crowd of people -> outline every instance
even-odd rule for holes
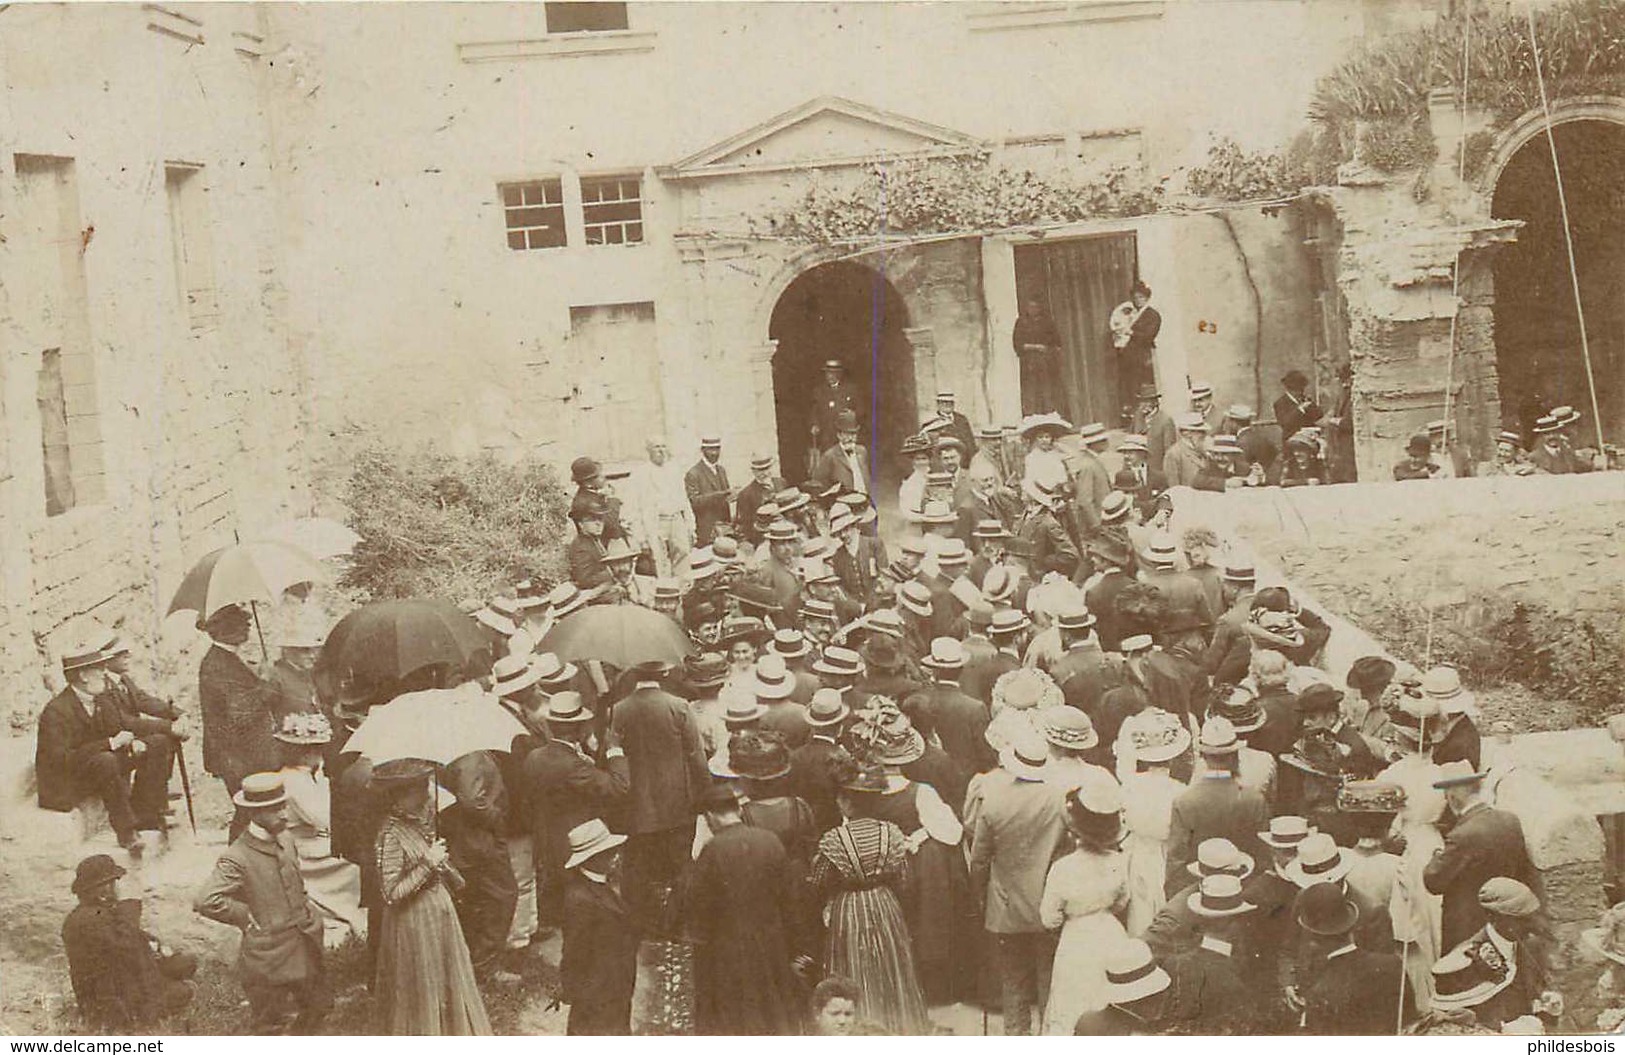
[[[489,646],[465,666],[431,665],[382,686],[329,686],[312,674],[323,633],[305,623],[284,636],[274,665],[250,645],[251,613],[226,605],[198,623],[213,641],[198,673],[203,762],[237,807],[228,847],[196,895],[196,912],[243,932],[238,975],[260,1032],[315,1030],[331,1003],[322,962],[336,943],[366,941],[379,1029],[395,1033],[489,1033],[482,988],[523,984],[515,961],[562,930],[561,992],[573,1034],[629,1033],[641,949],[655,951],[658,1017],[643,1028],[738,1034],[932,1032],[931,1009],[959,1003],[999,1011],[1005,1034],[1392,1033],[1443,1020],[1525,1030],[1553,1017],[1540,886],[1516,816],[1494,806],[1470,694],[1450,667],[1421,671],[1367,655],[1336,680],[1319,666],[1331,628],[1203,526],[1172,533],[1170,488],[1331,483],[1324,415],[1291,373],[1268,430],[1242,405],[1219,413],[1205,384],[1172,419],[1150,386],[1110,465],[1108,429],[1035,411],[1015,429],[971,426],[949,391],[898,454],[913,468],[897,495],[903,530],[883,538],[855,411],[832,361],[816,409],[828,444],[796,486],[758,456],[743,488],[730,484],[715,436],[685,472],[655,439],[646,465],[614,475],[589,456],[574,461],[566,579],[524,581],[471,611]],[[39,719],[39,804],[57,810],[100,797],[118,840],[135,860],[161,846],[171,770],[190,721],[132,681],[118,637],[100,629],[61,658],[68,684]],[[167,948],[116,893],[123,866],[100,854],[81,864],[65,938],[80,1008],[97,1025],[127,1029],[180,1006],[195,959]],[[425,689],[496,701],[524,727],[506,750],[477,751],[442,766],[345,750],[368,712]],[[546,648],[551,630],[600,605],[637,605],[669,616],[693,645],[683,662],[567,662]],[[1412,442],[1431,477],[1441,435]]]

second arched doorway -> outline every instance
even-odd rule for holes
[[[1588,420],[1577,431],[1587,442],[1595,442],[1587,379],[1550,147],[1543,130],[1519,146],[1495,178],[1491,211],[1496,218],[1525,221],[1515,243],[1501,249],[1495,261],[1494,328],[1504,423],[1524,432],[1527,441],[1534,419],[1556,404],[1578,407]],[[1616,443],[1625,420],[1625,240],[1625,195],[1619,191],[1618,173],[1625,169],[1625,126],[1610,120],[1586,119],[1557,123],[1552,132],[1561,165],[1603,435]]]
[[[771,316],[768,335],[778,343],[772,366],[781,473],[793,483],[805,479],[811,450],[812,403],[824,361],[832,359],[842,362],[857,397],[861,441],[869,448],[876,498],[892,498],[904,473],[897,451],[904,439],[918,428],[913,353],[904,331],[910,323],[902,296],[880,272],[856,262],[838,261],[815,266],[794,279],[778,299]]]

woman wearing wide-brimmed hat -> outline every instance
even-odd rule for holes
[[[911,868],[908,840],[898,826],[874,815],[889,782],[882,766],[862,762],[844,752],[831,759],[830,769],[838,787],[837,802],[844,821],[822,837],[813,861],[811,879],[815,893],[824,900],[828,926],[825,954],[825,971],[853,980],[860,991],[858,1014],[896,1035],[921,1035],[932,1030],[915,967],[912,941],[899,898],[909,883]]]
[[[387,761],[372,768],[371,783],[389,810],[377,838],[377,858],[384,901],[375,986],[379,1030],[395,1035],[491,1035],[491,1029],[448,884],[461,885],[461,878],[449,863],[444,842],[434,838],[430,822],[433,766],[414,760]]]
[[[350,935],[365,939],[367,932],[366,913],[361,904],[361,869],[333,852],[331,840],[331,790],[323,759],[333,734],[327,718],[317,711],[285,714],[274,734],[283,753],[282,779],[287,799],[286,812],[289,830],[299,857],[299,868],[309,899],[323,918],[326,945],[333,948]]]
[[[1177,715],[1158,709],[1149,709],[1126,719],[1120,728],[1117,745],[1118,772],[1122,783],[1129,900],[1125,912],[1125,928],[1131,936],[1142,936],[1165,903],[1166,845],[1170,832],[1173,802],[1187,787],[1171,775],[1171,767],[1189,751],[1192,740],[1190,731]]]
[[[1066,821],[1075,849],[1050,866],[1040,905],[1040,917],[1047,928],[1060,930],[1051,977],[1044,1033],[1069,1036],[1081,1014],[1105,1008],[1109,998],[1101,953],[1127,937],[1119,916],[1128,903],[1127,860],[1121,851],[1123,798],[1118,784],[1102,772],[1065,793]]]
[[[900,895],[912,938],[918,977],[930,1002],[948,1003],[974,995],[975,966],[955,954],[979,939],[979,922],[970,893],[968,872],[960,846],[964,829],[936,785],[911,778],[929,755],[936,755],[937,769],[953,767],[940,750],[929,744],[892,700],[880,696],[870,701],[846,732],[847,747],[857,759],[883,768],[887,786],[870,801],[870,816],[895,824],[905,834],[912,859],[912,879]]]

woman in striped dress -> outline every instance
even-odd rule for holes
[[[447,882],[461,884],[462,878],[447,861],[444,843],[431,837],[429,782],[433,767],[410,760],[385,762],[372,770],[372,784],[386,795],[390,809],[377,837],[376,852],[384,902],[375,988],[382,1031],[395,1035],[491,1035],[492,1031],[475,980],[472,965]]]
[[[894,825],[868,815],[876,797],[888,787],[882,768],[858,762],[843,754],[832,760],[831,771],[838,783],[837,803],[845,820],[822,837],[812,865],[812,885],[824,901],[828,930],[825,961],[826,973],[851,979],[861,991],[858,1014],[896,1035],[919,1035],[931,1032],[914,963],[911,939],[897,894],[909,880],[905,835]]]

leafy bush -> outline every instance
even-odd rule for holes
[[[1465,178],[1470,181],[1476,180],[1483,172],[1495,145],[1496,137],[1493,133],[1486,130],[1479,130],[1467,136],[1462,148],[1462,156],[1460,160]]]
[[[1344,607],[1350,619],[1402,655],[1456,666],[1469,686],[1477,690],[1517,684],[1541,696],[1573,704],[1582,720],[1599,723],[1609,715],[1625,710],[1625,637],[1618,626],[1602,627],[1589,618],[1566,615],[1539,604],[1492,592],[1476,593],[1462,606],[1435,611],[1430,641],[1426,606],[1385,591],[1352,591],[1344,595]]]
[[[1363,161],[1378,171],[1386,173],[1400,172],[1430,164],[1437,153],[1437,147],[1426,120],[1407,119],[1377,121],[1364,127],[1360,131],[1359,152]]]
[[[354,453],[343,496],[351,527],[362,536],[342,583],[366,600],[428,595],[455,601],[492,596],[526,577],[561,578],[569,499],[551,467],[532,457],[509,464],[490,454],[461,459],[427,447],[407,451],[372,442]]]

